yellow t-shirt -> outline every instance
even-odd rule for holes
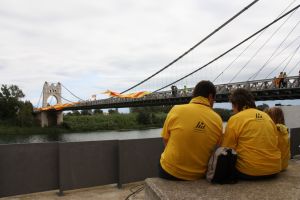
[[[197,97],[192,99],[190,103],[188,104],[174,106],[169,113],[167,117],[161,134],[163,138],[168,140],[168,142],[163,153],[162,153],[160,161],[162,168],[170,174],[178,178],[185,180],[195,180],[203,177],[207,169],[208,160],[216,145],[221,140],[222,134],[222,120],[220,116],[212,110],[207,99],[203,97]]]
[[[256,109],[251,108],[242,111],[236,114],[229,119],[225,132],[222,144],[223,147],[229,147],[235,149],[237,153],[238,157],[236,167],[239,171],[245,174],[253,176],[258,176],[269,175],[274,174],[280,172],[281,168],[281,155],[280,151],[278,147],[278,138],[275,125],[271,118],[265,113]]]
[[[287,168],[288,166],[288,162],[290,158],[290,142],[289,138],[288,129],[285,125],[281,124],[276,124],[278,136],[278,146],[281,152],[281,169],[283,170]]]

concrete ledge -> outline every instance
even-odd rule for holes
[[[150,178],[146,179],[145,198],[147,200],[178,200],[189,199],[206,200],[210,199],[219,200],[260,200],[268,199],[273,200],[280,200],[284,199],[295,200],[300,200],[300,160],[291,160],[288,169],[280,174],[277,178],[271,180],[253,181],[240,181],[236,184],[224,184],[226,185],[210,184],[204,179],[196,181],[169,181],[158,178]]]

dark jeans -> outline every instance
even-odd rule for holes
[[[159,172],[158,176],[161,178],[169,180],[180,181],[181,181],[183,180],[173,176],[167,172],[163,169],[160,163],[159,162],[158,168]]]
[[[262,180],[275,178],[278,175],[276,174],[267,175],[261,176],[253,176],[242,173],[237,170],[236,169],[236,174],[238,179],[241,180]]]

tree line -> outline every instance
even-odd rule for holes
[[[25,95],[21,89],[18,86],[14,85],[7,85],[3,84],[2,86],[1,84],[0,95],[0,121],[2,124],[6,124],[19,126],[23,127],[24,126],[33,126],[34,124],[33,107],[30,101],[22,101],[21,99],[25,97]]]

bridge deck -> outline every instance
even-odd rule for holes
[[[82,101],[71,106],[64,107],[62,110],[72,110],[95,109],[115,108],[134,107],[154,106],[163,105],[172,105],[188,103],[192,97],[193,88],[179,88],[175,93],[170,90],[152,93],[141,98],[132,99],[130,98],[118,98],[114,97],[105,99],[89,101]],[[282,87],[279,88],[279,86],[274,79],[267,79],[233,83],[223,84],[216,85],[217,94],[216,97],[216,102],[228,102],[229,100],[228,95],[235,89],[240,88],[244,88],[250,90],[254,96],[256,100],[271,100],[294,99],[300,99],[300,77],[296,76],[291,77],[286,77],[286,84]],[[55,110],[56,109],[51,109],[48,111]]]

